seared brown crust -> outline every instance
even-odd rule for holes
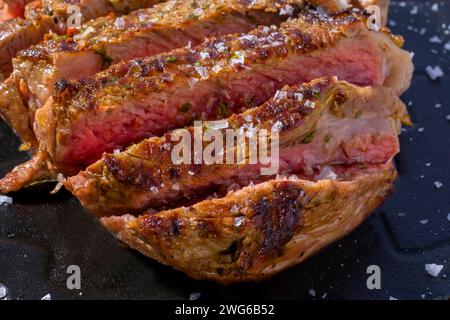
[[[28,19],[39,19],[45,16],[55,18],[59,21],[66,21],[68,14],[68,8],[74,5],[80,7],[82,22],[86,22],[90,20],[110,13],[123,14],[142,8],[148,7],[165,0],[122,0],[118,1],[114,0],[39,0],[27,6],[25,10],[25,17]],[[65,30],[65,26],[62,26],[62,30]]]
[[[97,50],[115,43],[119,44],[128,41],[154,29],[162,32],[166,29],[185,29],[187,25],[201,21],[215,20],[220,23],[218,17],[233,14],[251,17],[259,12],[273,13],[277,15],[281,9],[290,4],[294,6],[289,15],[284,14],[284,16],[293,16],[304,0],[266,0],[254,2],[235,0],[228,1],[218,0],[171,0],[147,9],[138,10],[118,19],[114,16],[107,16],[88,22],[69,36],[65,38],[57,37],[51,41],[45,42],[21,52],[19,57],[26,58],[52,59],[51,55],[57,52],[73,52],[87,50]],[[280,23],[283,18],[280,14]]]
[[[12,70],[11,59],[21,50],[26,48],[30,45],[36,43],[42,39],[44,35],[49,29],[49,25],[45,23],[26,20],[20,18],[16,18],[5,22],[0,23],[0,72],[6,78]]]
[[[279,132],[282,150],[286,151],[294,145],[302,142],[308,133],[314,132],[316,138],[309,146],[307,168],[328,165],[321,159],[312,159],[319,149],[325,148],[328,159],[334,159],[335,155],[345,150],[349,154],[352,149],[362,148],[356,145],[352,146],[352,140],[358,141],[358,134],[362,137],[368,132],[366,126],[378,125],[378,132],[371,136],[380,136],[386,141],[388,136],[396,140],[396,130],[391,128],[391,122],[409,121],[406,108],[392,91],[386,88],[360,88],[343,81],[327,78],[323,78],[310,83],[283,89],[277,96],[259,107],[251,109],[242,114],[236,114],[226,120],[226,128],[219,128],[224,137],[227,129],[265,129],[269,132],[276,123],[280,128]],[[251,180],[260,179],[260,165],[248,165],[248,155],[245,162],[239,165],[197,164],[191,159],[191,164],[173,164],[172,151],[179,141],[173,141],[173,131],[161,137],[150,138],[120,153],[105,154],[102,159],[77,175],[68,179],[66,186],[82,203],[88,210],[100,216],[133,212],[149,207],[156,208],[184,198],[190,198],[213,187]],[[345,130],[339,125],[359,127],[349,134],[344,134]],[[188,131],[192,140],[195,134],[191,126]],[[302,163],[302,154],[292,155],[298,157],[297,162]],[[398,149],[387,152],[393,157]],[[204,140],[203,151],[210,142]],[[366,159],[367,163],[381,160],[373,159]],[[332,131],[334,127],[339,128],[340,133]],[[326,143],[321,140],[322,135],[327,139]],[[227,155],[230,150],[224,149],[223,153]],[[347,164],[352,162],[348,154]],[[302,173],[297,167],[297,173]],[[374,148],[378,147],[375,142]],[[359,115],[357,120],[355,114]]]
[[[318,182],[275,180],[264,183],[229,194],[224,198],[203,201],[192,206],[157,213],[145,214],[137,218],[129,216],[102,218],[101,222],[120,239],[131,247],[152,258],[186,273],[193,278],[212,280],[222,283],[259,280],[269,277],[286,268],[298,264],[330,243],[349,233],[361,223],[384,199],[391,192],[396,173],[390,166],[369,174],[362,174],[349,181],[322,180]]]

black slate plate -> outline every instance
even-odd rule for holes
[[[0,206],[0,283],[7,287],[9,299],[38,299],[50,293],[53,299],[188,299],[192,292],[201,292],[201,298],[321,299],[388,299],[392,297],[400,299],[430,299],[450,295],[450,187],[450,120],[446,119],[450,112],[450,50],[444,51],[444,44],[450,41],[450,1],[393,1],[390,28],[406,37],[406,48],[415,53],[416,72],[412,87],[402,98],[409,103],[415,126],[407,129],[401,137],[402,153],[396,159],[400,175],[395,194],[365,223],[348,237],[328,248],[302,265],[292,268],[265,282],[224,287],[211,283],[192,280],[182,274],[160,265],[123,246],[101,227],[96,220],[84,212],[76,200],[65,192],[53,197],[44,192],[15,195],[13,205]],[[27,157],[16,152],[18,141],[4,123],[0,123],[0,175]],[[66,270],[69,265],[80,265],[82,276],[82,289],[71,291],[66,288]],[[381,290],[369,290],[366,285],[367,275],[366,270],[369,265],[378,265],[381,269]],[[427,65],[440,65],[445,73],[445,77],[432,82],[424,71]],[[445,268],[436,279],[425,272],[426,263],[442,264]],[[443,43],[433,43],[428,40],[436,35]],[[439,11],[431,10],[434,3],[439,4]],[[439,189],[434,186],[437,180],[444,185]]]

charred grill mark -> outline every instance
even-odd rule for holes
[[[146,189],[150,190],[151,187],[157,184],[157,180],[153,173],[148,171],[143,168],[145,164],[141,161],[137,162],[129,162],[127,159],[126,163],[122,163],[118,158],[113,155],[105,154],[103,158],[106,166],[108,170],[116,180],[125,185],[135,188]]]
[[[182,171],[180,167],[172,166],[167,169],[167,172],[170,179],[175,180],[179,178],[180,178]]]
[[[226,250],[220,252],[220,255],[230,256],[232,261],[238,260],[239,254],[240,241],[236,240],[235,239]]]
[[[66,96],[73,94],[74,92],[78,90],[78,84],[71,81],[63,78],[60,78],[56,81],[55,86],[55,91],[54,98],[56,102],[60,103],[64,100]]]
[[[185,223],[183,219],[175,216],[168,218],[150,215],[144,219],[140,222],[140,226],[141,226],[145,235],[156,239],[160,241],[170,241],[171,238],[179,236],[183,234],[183,230],[185,226]]]
[[[252,221],[260,232],[262,237],[258,255],[262,256],[273,255],[281,255],[285,244],[291,240],[296,230],[299,226],[302,209],[299,201],[302,191],[291,186],[287,183],[280,182],[274,189],[270,198],[266,197],[262,197],[259,201],[252,205],[254,214]]]
[[[347,100],[348,98],[343,89],[339,88],[335,90],[334,95],[334,99],[336,103],[340,105],[344,104]]]

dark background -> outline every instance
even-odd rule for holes
[[[433,299],[450,295],[450,222],[447,217],[450,213],[450,120],[446,120],[450,112],[450,51],[445,51],[444,46],[450,39],[450,1],[392,1],[389,27],[395,32],[402,34],[406,40],[406,49],[414,52],[416,70],[412,86],[402,99],[408,104],[415,126],[405,130],[401,137],[402,151],[396,160],[400,174],[395,193],[370,219],[344,240],[336,243],[301,265],[288,270],[265,282],[223,287],[212,283],[195,281],[128,249],[102,228],[96,220],[82,210],[78,202],[65,192],[53,197],[46,193],[26,192],[15,195],[13,205],[0,205],[0,284],[7,286],[9,299],[39,299],[49,293],[55,299],[188,299],[191,293],[199,292],[202,299],[387,299],[393,297],[400,299]],[[26,157],[16,151],[19,142],[5,124],[0,123],[0,171],[2,175]],[[72,264],[80,266],[82,274],[82,291],[66,289],[66,268]],[[369,265],[378,265],[381,269],[381,290],[368,290],[366,286],[366,270]],[[436,81],[431,81],[424,70],[427,65],[440,65],[446,76]],[[427,263],[443,264],[444,268],[437,279],[428,275],[424,269]],[[432,43],[429,39],[436,35],[443,43]],[[433,11],[431,6],[439,3],[439,12]],[[444,186],[439,189],[435,187],[435,181],[441,182]]]

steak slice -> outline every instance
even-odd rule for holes
[[[137,8],[148,7],[162,0],[125,1],[99,0],[40,0],[29,3],[25,8],[25,13],[26,19],[17,18],[0,24],[0,78],[4,78],[8,77],[12,70],[12,65],[11,61],[19,51],[27,48],[39,42],[43,39],[45,34],[51,30],[59,34],[64,34],[66,31],[66,22],[69,15],[67,12],[68,7],[72,5],[76,5],[80,7],[83,20],[86,21],[113,12],[117,14],[124,13]],[[19,1],[19,4],[24,3],[24,1]],[[117,6],[113,5],[116,3],[120,4]]]
[[[225,283],[260,280],[274,275],[282,270],[300,263],[326,246],[349,233],[359,225],[391,192],[396,175],[395,170],[388,166],[365,172],[361,172],[349,180],[323,180],[316,182],[301,180],[272,180],[231,193],[222,198],[202,201],[192,206],[178,208],[157,213],[149,212],[137,217],[129,215],[101,218],[102,224],[120,239],[132,248],[162,263],[173,267],[197,279],[205,279]]]
[[[164,0],[119,0],[121,1],[113,0],[39,0],[33,2],[25,7],[25,17],[28,19],[46,19],[50,18],[54,20],[60,32],[65,32],[66,28],[67,28],[65,24],[70,13],[68,11],[69,7],[74,5],[79,7],[81,15],[81,22],[85,22],[111,13],[118,14],[125,14],[138,9],[151,6]]]
[[[0,23],[0,81],[7,77],[12,70],[11,59],[15,56],[18,51],[27,47],[32,44],[39,42],[44,36],[44,34],[48,32],[49,26],[47,23],[36,23],[30,20],[24,20],[20,18],[17,18]]]
[[[284,24],[279,28],[261,27],[247,34],[239,36],[231,35],[209,40],[193,49],[184,48],[150,58],[140,59],[118,64],[94,77],[78,81],[60,80],[57,85],[57,93],[36,113],[35,130],[40,142],[40,147],[48,153],[49,169],[56,174],[73,175],[99,159],[103,152],[111,152],[121,146],[127,146],[153,135],[162,135],[168,130],[188,125],[193,119],[204,120],[214,120],[264,103],[285,85],[307,82],[320,76],[337,76],[352,83],[363,85],[385,85],[393,88],[398,93],[403,92],[409,85],[413,68],[410,55],[396,46],[389,35],[384,32],[369,31],[363,18],[357,14],[346,13],[331,19],[309,13]],[[0,190],[14,191],[3,183]],[[15,187],[28,183],[20,180]]]
[[[1,111],[18,134],[24,139],[31,137],[35,111],[42,106],[53,93],[55,84],[60,77],[71,80],[76,80],[94,75],[111,64],[139,57],[149,56],[188,45],[197,45],[208,37],[247,32],[259,25],[278,25],[289,17],[297,13],[305,0],[266,0],[254,2],[235,0],[225,2],[221,0],[175,0],[160,4],[148,9],[139,10],[122,17],[109,16],[100,18],[87,23],[78,31],[71,32],[71,36],[63,37],[56,35],[51,39],[25,50],[21,51],[14,63],[14,72],[3,90],[13,97],[20,95],[24,101],[20,112],[10,107],[18,104],[13,100],[5,99],[0,106]],[[18,128],[15,123],[29,123],[28,128]],[[26,119],[29,113],[31,119]]]
[[[279,171],[271,174],[286,173],[310,177],[317,175],[321,168],[328,165],[381,164],[387,163],[399,152],[398,135],[401,121],[409,122],[406,107],[391,89],[382,87],[358,87],[343,81],[323,78],[306,84],[285,88],[277,93],[275,97],[261,106],[218,122],[219,130],[214,128],[215,122],[211,122],[210,128],[200,128],[201,134],[216,129],[225,138],[227,130],[232,129],[256,136],[263,128],[270,132],[275,125],[279,130],[280,147],[279,156]],[[245,150],[244,160],[238,164],[226,164],[224,160],[214,164],[195,164],[193,151],[189,163],[175,164],[172,156],[179,141],[172,132],[164,136],[147,139],[121,153],[104,154],[102,159],[74,177],[69,178],[65,185],[81,202],[84,207],[98,216],[138,212],[150,207],[157,208],[216,189],[221,186],[246,185],[249,181],[268,180],[261,173],[261,168],[266,167],[259,162],[255,164],[249,162],[249,149]],[[189,133],[189,145],[194,146],[195,127],[184,130]],[[237,154],[237,147],[233,144],[233,148],[221,150],[224,158],[228,153]],[[203,151],[212,143],[203,140]]]

